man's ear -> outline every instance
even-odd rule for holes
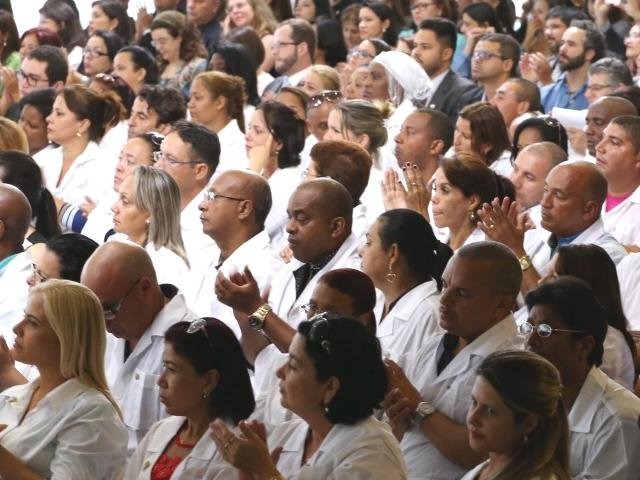
[[[338,238],[343,235],[346,230],[347,226],[345,218],[341,217],[337,217],[331,220],[331,236],[334,238]]]

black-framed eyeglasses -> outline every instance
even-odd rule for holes
[[[167,155],[160,151],[158,151],[153,153],[153,156],[155,163],[159,163],[165,160],[169,164],[173,165],[178,164],[194,164],[205,163],[202,161],[181,161],[176,159],[171,156]]]
[[[342,94],[340,91],[332,90],[325,90],[316,95],[312,96],[307,105],[309,109],[310,108],[316,108],[320,106],[325,102],[335,103],[339,103],[342,99]]]
[[[31,270],[34,280],[34,284],[38,284],[46,282],[49,278],[45,275],[42,272],[37,266],[35,263],[31,263]]]
[[[543,323],[536,325],[534,325],[528,321],[518,326],[519,333],[526,336],[530,336],[535,331],[539,337],[543,338],[547,338],[556,333],[586,334],[589,332],[577,330],[561,329],[554,328],[547,324]]]
[[[142,277],[139,277],[133,284],[126,293],[122,296],[120,300],[110,305],[108,304],[102,304],[105,321],[110,321],[114,319],[117,315],[121,309],[124,303],[136,286],[140,281]]]
[[[278,50],[284,46],[299,45],[300,42],[296,42],[290,41],[292,42],[287,42],[273,41],[271,45],[271,49],[274,50]]]
[[[498,54],[492,52],[486,51],[474,51],[472,55],[472,60],[484,61],[488,60],[492,58],[498,58],[504,61],[504,57]]]
[[[28,74],[21,69],[16,72],[18,77],[24,80],[25,80],[26,84],[31,87],[35,87],[40,82],[50,82],[46,79],[43,79],[31,74]]]
[[[109,56],[108,52],[103,52],[97,49],[85,48],[83,51],[83,56],[95,58],[103,56]]]
[[[435,5],[435,3],[431,2],[417,2],[410,6],[410,10],[412,11],[416,11],[425,9],[433,5]]]
[[[203,193],[203,197],[204,201],[213,202],[217,198],[223,198],[234,201],[244,201],[245,199],[223,195],[212,191],[208,190]]]
[[[187,327],[186,332],[188,334],[193,334],[199,331],[202,331],[210,347],[213,347],[209,336],[206,327],[208,321],[204,318],[197,318],[190,323]]]

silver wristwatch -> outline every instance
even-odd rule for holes
[[[418,425],[425,418],[430,415],[436,412],[436,409],[434,405],[428,402],[419,402],[414,415],[414,419]]]

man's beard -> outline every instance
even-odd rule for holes
[[[282,64],[275,69],[282,75],[286,74],[286,73],[298,60],[297,50],[292,56],[288,57],[282,61]]]
[[[586,60],[586,52],[583,51],[583,53],[577,57],[571,58],[565,61],[560,57],[560,63],[559,61],[560,70],[564,72],[574,70],[581,67],[585,64]]]

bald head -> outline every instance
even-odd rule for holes
[[[216,183],[224,185],[225,192],[243,199],[251,200],[253,207],[253,215],[257,226],[262,230],[267,216],[272,206],[272,197],[270,187],[266,179],[257,173],[247,170],[228,170],[218,176]]]
[[[557,168],[567,169],[572,177],[583,193],[584,200],[588,202],[593,200],[598,206],[598,211],[606,199],[607,191],[607,179],[597,166],[589,162],[583,161],[560,164]]]
[[[0,183],[0,242],[2,249],[8,252],[14,252],[23,242],[31,221],[32,211],[27,198],[19,189],[12,185]]]
[[[541,158],[548,162],[549,170],[561,163],[566,161],[568,157],[566,152],[558,145],[552,142],[545,141],[531,144],[523,148],[518,154],[526,153],[534,155],[539,158]]]
[[[353,201],[347,189],[340,183],[330,178],[318,178],[300,184],[295,191],[293,196],[300,192],[304,192],[312,195],[314,202],[313,206],[319,208],[327,218],[343,217],[347,223],[350,234],[351,229],[353,209]]]
[[[141,247],[130,242],[112,241],[104,244],[97,249],[86,262],[81,275],[81,283],[96,291],[95,286],[100,285],[107,288],[133,283],[139,278],[144,276],[155,282],[157,281],[154,267],[148,253]]]
[[[481,262],[487,267],[486,274],[486,281],[492,284],[492,290],[497,293],[517,296],[520,289],[522,278],[522,271],[518,259],[510,249],[501,243],[490,241],[482,241],[466,245],[460,248],[456,253],[456,257]]]
[[[603,131],[612,119],[619,116],[638,115],[637,110],[633,103],[623,97],[605,96],[596,100],[589,108],[587,114],[585,131],[587,139],[587,145],[589,154],[595,157],[597,144],[603,139]]]

